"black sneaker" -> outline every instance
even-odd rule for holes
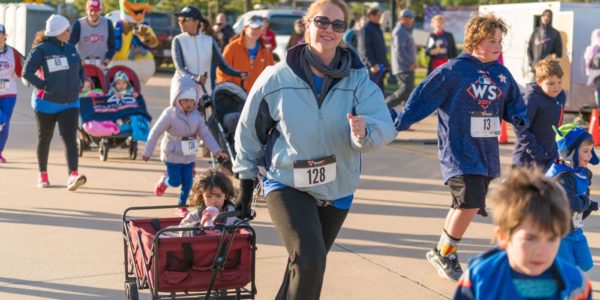
[[[433,265],[438,272],[438,275],[452,282],[455,282],[459,280],[463,273],[463,271],[461,267],[456,253],[453,253],[448,256],[442,256],[434,246],[434,249],[427,252],[426,257],[429,262]]]

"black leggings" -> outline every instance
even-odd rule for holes
[[[292,188],[286,188],[270,192],[267,196],[267,206],[274,225],[282,239],[289,255],[288,262],[283,281],[276,298],[278,300],[318,300],[320,296],[326,264],[326,257],[349,211],[332,207],[320,207],[314,198],[308,194]]]
[[[59,132],[63,140],[66,150],[66,156],[69,174],[78,169],[78,152],[77,133],[79,122],[79,108],[71,108],[55,114],[47,114],[36,110],[35,113],[37,124],[38,134],[37,155],[39,170],[41,172],[47,171],[48,158],[50,145],[53,135],[55,126],[58,121]]]

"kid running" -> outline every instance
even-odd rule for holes
[[[216,214],[227,211],[234,211],[235,207],[232,201],[237,194],[232,182],[224,173],[214,169],[211,169],[197,177],[191,189],[190,206],[196,207],[196,210],[191,212],[181,221],[180,226],[211,226],[211,219]],[[231,217],[225,221],[226,225],[231,225],[237,218]],[[185,234],[192,234],[192,231],[181,231]]]
[[[162,196],[167,188],[181,186],[179,201],[181,207],[177,209],[176,216],[185,217],[189,211],[185,207],[193,179],[193,174],[198,146],[197,138],[200,138],[217,158],[225,158],[229,157],[220,148],[212,136],[197,108],[200,93],[196,83],[187,77],[182,77],[172,81],[174,84],[171,88],[171,105],[164,110],[150,132],[143,154],[143,160],[148,161],[152,155],[154,148],[159,137],[166,132],[161,143],[161,160],[165,162],[167,169],[167,174],[161,177],[155,187],[155,195]]]
[[[511,174],[489,198],[494,205],[493,218],[495,229],[495,240],[499,245],[471,260],[468,270],[459,282],[453,299],[592,299],[592,289],[589,281],[580,269],[557,256],[560,240],[569,230],[569,206],[564,192],[554,180],[544,177],[540,171],[533,169],[514,169]]]
[[[513,165],[521,167],[533,164],[537,165],[545,171],[551,166],[553,162],[558,156],[557,146],[554,139],[555,133],[552,128],[555,126],[560,126],[563,114],[563,110],[566,100],[566,96],[562,88],[562,80],[563,72],[557,60],[551,55],[540,61],[535,66],[536,83],[532,84],[530,89],[525,92],[524,98],[527,108],[527,114],[530,121],[530,126],[517,135],[513,156]]]
[[[501,119],[511,122],[518,129],[524,128],[527,124],[525,108],[519,89],[508,69],[497,62],[498,57],[502,51],[502,37],[508,31],[504,21],[491,14],[483,16],[473,16],[466,26],[465,32],[464,53],[434,70],[411,94],[406,105],[395,121],[397,131],[406,130],[413,124],[423,119],[438,109],[438,141],[439,155],[444,183],[448,185],[452,196],[452,204],[446,218],[444,228],[438,243],[426,256],[428,261],[437,269],[439,275],[451,281],[458,280],[462,272],[456,252],[460,241],[475,215],[479,213],[485,217],[485,199],[490,181],[500,175],[500,169],[498,139]]]
[[[558,129],[556,138],[560,159],[551,166],[546,175],[557,178],[567,195],[572,213],[572,221],[569,232],[561,241],[558,256],[566,261],[575,264],[585,271],[589,271],[593,266],[592,258],[588,243],[582,229],[584,220],[592,212],[598,210],[598,203],[589,198],[589,187],[591,183],[592,173],[587,167],[588,163],[594,165],[598,164],[599,160],[593,149],[594,144],[592,137],[588,132],[574,124],[565,124]]]
[[[23,61],[21,54],[11,47],[6,44],[6,33],[4,25],[0,23],[0,163],[5,163],[6,161],[2,154],[8,138],[10,121],[16,101],[17,91],[17,77],[21,77]]]

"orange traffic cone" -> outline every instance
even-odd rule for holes
[[[596,106],[592,111],[590,119],[590,123],[588,132],[592,135],[595,147],[600,145],[600,128],[598,108]]]
[[[506,121],[502,120],[501,125],[501,132],[498,138],[498,142],[501,144],[505,144],[508,143],[507,125]]]

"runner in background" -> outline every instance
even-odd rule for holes
[[[84,74],[80,59],[74,46],[68,43],[70,35],[70,23],[65,17],[58,15],[52,15],[47,19],[45,30],[37,33],[30,52],[23,68],[23,77],[35,87],[33,106],[37,123],[38,135],[37,154],[39,171],[38,186],[43,188],[50,186],[47,169],[50,144],[57,122],[59,127],[59,131],[64,143],[68,167],[67,190],[74,191],[86,182],[86,177],[78,172],[78,146],[79,108],[79,92],[84,80]]]
[[[113,24],[110,20],[100,15],[103,9],[102,0],[88,0],[86,6],[86,16],[81,18],[74,22],[71,28],[71,36],[68,42],[75,46],[84,64],[92,64],[97,66],[104,70],[111,60],[115,52],[115,40]]]
[[[6,44],[6,33],[4,25],[0,23],[0,163],[6,163],[3,153],[9,134],[10,122],[13,111],[15,106],[17,94],[17,77],[21,77],[23,58],[19,52]]]

